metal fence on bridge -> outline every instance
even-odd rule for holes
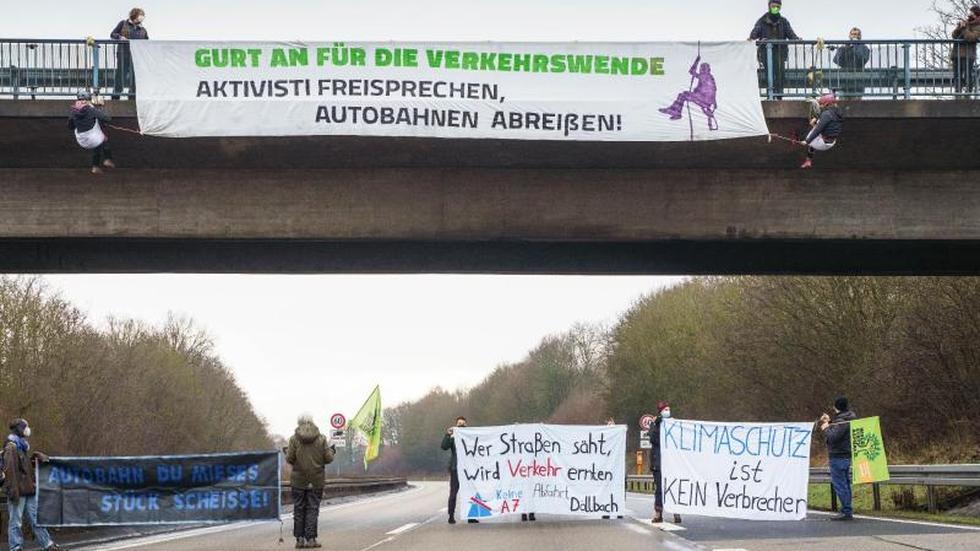
[[[890,478],[889,482],[872,484],[873,498],[873,511],[881,511],[880,486],[885,485],[925,486],[927,494],[927,510],[935,513],[938,509],[936,487],[980,487],[980,464],[953,464],[949,465],[889,465]],[[627,489],[634,492],[652,493],[654,489],[653,475],[629,475],[627,479]],[[830,483],[830,474],[829,467],[810,468],[810,483]],[[837,498],[831,487],[831,509],[837,511]]]
[[[973,69],[974,60],[953,62],[965,58],[966,50],[976,50],[976,44],[952,40],[890,40],[838,41],[760,41],[758,50],[760,95],[768,99],[811,97],[828,90],[835,90],[843,98],[911,99],[928,98],[971,98],[978,89],[977,76],[979,72]],[[131,65],[126,42],[112,40],[0,39],[0,97],[31,99],[50,97],[71,97],[81,90],[116,94],[123,89],[127,92],[132,81]]]

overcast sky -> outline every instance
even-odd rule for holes
[[[322,420],[334,410],[352,414],[375,383],[381,383],[386,405],[418,397],[434,385],[454,388],[474,385],[499,363],[519,361],[543,336],[568,329],[575,322],[611,322],[640,295],[677,280],[664,278],[396,276],[51,276],[47,280],[100,324],[109,315],[132,317],[160,324],[170,311],[192,317],[215,338],[218,350],[276,433],[290,434],[296,414],[307,410]],[[148,12],[145,23],[153,39],[382,40],[619,41],[720,40],[746,38],[753,23],[766,9],[765,0],[492,0],[367,0],[359,2],[332,0],[152,0],[138,3]],[[785,0],[784,12],[802,37],[845,38],[851,25],[863,27],[866,38],[912,37],[914,28],[932,21],[927,12],[931,0]],[[103,0],[87,3],[45,0],[8,4],[0,21],[0,36],[32,38],[106,37],[116,22],[125,17],[135,1]]]

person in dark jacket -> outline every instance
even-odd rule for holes
[[[663,489],[662,460],[660,440],[660,431],[664,419],[671,417],[670,404],[666,401],[659,401],[657,405],[657,416],[649,430],[649,439],[651,444],[650,459],[651,471],[654,477],[655,484],[656,488],[655,493],[655,505],[653,523],[663,523]],[[674,513],[674,523],[681,523],[681,515]]]
[[[869,46],[859,43],[862,39],[862,31],[856,27],[850,30],[849,37],[851,43],[839,47],[833,58],[833,62],[843,69],[853,72],[862,72],[870,60],[871,52]],[[844,94],[846,99],[861,99],[866,88],[859,80],[847,79],[841,84],[841,90]]]
[[[804,140],[799,143],[808,147],[806,159],[800,168],[807,169],[812,168],[812,162],[816,151],[827,151],[834,147],[842,132],[844,118],[837,105],[837,100],[834,94],[827,94],[817,99],[821,110],[819,118],[811,121],[812,128]]]
[[[441,449],[450,452],[450,460],[448,465],[448,469],[450,474],[450,491],[448,501],[448,524],[456,524],[455,516],[457,503],[457,496],[460,484],[459,481],[457,467],[457,456],[454,441],[454,433],[456,428],[461,428],[466,426],[466,417],[460,416],[455,419],[455,425],[447,428],[442,440]],[[467,523],[478,523],[477,519],[469,519]]]
[[[116,47],[116,72],[113,89],[114,93],[111,99],[118,100],[124,87],[128,84],[130,91],[128,98],[132,99],[136,92],[136,84],[133,69],[131,53],[128,42],[132,40],[145,40],[149,38],[147,30],[142,26],[146,14],[143,9],[137,7],[130,10],[128,19],[120,21],[109,35],[112,40],[124,41]]]
[[[292,467],[292,472],[290,477],[292,498],[294,506],[293,515],[294,527],[293,532],[296,539],[296,548],[318,548],[323,546],[317,541],[318,533],[318,518],[325,480],[324,467],[333,461],[336,449],[328,443],[327,439],[314,423],[312,417],[304,414],[298,418],[298,425],[294,434],[290,439],[286,452],[286,460]]]
[[[48,462],[48,457],[37,451],[31,452],[28,439],[32,432],[26,419],[15,419],[9,424],[10,433],[4,443],[2,452],[3,476],[2,489],[8,501],[8,541],[10,551],[19,551],[23,549],[24,539],[22,531],[23,518],[26,511],[29,524],[37,542],[43,550],[56,551],[61,548],[53,542],[47,529],[37,525],[37,506],[35,469],[38,462]]]
[[[853,520],[851,481],[851,475],[850,471],[852,454],[850,432],[850,421],[856,419],[856,415],[850,410],[847,398],[840,397],[835,400],[834,408],[835,414],[832,419],[826,412],[821,417],[819,423],[820,430],[824,432],[828,451],[832,486],[840,501],[841,507],[841,514],[832,520]]]
[[[100,123],[107,123],[111,121],[111,117],[95,105],[91,93],[83,91],[77,94],[77,100],[72,106],[71,113],[68,120],[69,129],[73,130],[77,143],[83,148],[92,151],[92,162],[91,173],[96,174],[102,174],[102,167],[115,168],[108,142],[108,138]]]
[[[954,84],[957,93],[965,92],[970,93],[974,91],[976,83],[976,46],[980,38],[980,5],[973,5],[965,19],[957,23],[951,35],[953,39],[961,40],[966,43],[954,44],[951,56],[954,74]]]
[[[773,40],[799,40],[800,38],[793,29],[788,19],[781,15],[782,0],[771,0],[768,4],[769,10],[756,23],[748,39],[759,42],[758,58],[768,76],[769,68],[769,56],[766,41]],[[788,46],[784,44],[772,46],[772,68],[773,80],[771,84],[774,99],[782,99],[785,85],[785,73],[788,56]]]

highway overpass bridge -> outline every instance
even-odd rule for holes
[[[120,168],[100,177],[87,173],[88,154],[76,146],[66,123],[68,101],[0,100],[0,272],[216,272],[377,273],[446,272],[622,274],[851,273],[906,274],[980,274],[980,102],[967,100],[857,101],[842,103],[847,119],[841,143],[810,171],[796,169],[804,152],[788,143],[757,138],[703,143],[609,143],[337,137],[163,139],[113,131],[113,149]],[[807,109],[802,101],[767,102],[764,106],[772,132],[788,135],[803,129]],[[134,105],[121,101],[109,106],[117,125],[136,128]]]

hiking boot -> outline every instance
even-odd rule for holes
[[[305,538],[296,538],[296,542],[294,547],[297,549],[303,549],[307,547]]]
[[[831,518],[832,521],[850,521],[854,519],[853,515],[847,514],[842,514],[838,516],[836,516]]]
[[[662,523],[663,519],[662,512],[656,512],[652,521],[652,523],[657,524]]]
[[[799,167],[802,169],[808,169],[812,168],[812,160],[808,158],[804,161],[804,163]]]
[[[102,168],[97,166],[93,166],[91,169],[91,173],[94,175],[99,175],[103,174],[103,172]]]
[[[676,524],[680,524],[682,521],[681,522],[681,517],[680,515],[675,513],[673,516],[675,525]]]
[[[451,524],[455,524],[456,522],[455,518],[453,516],[449,516],[451,517],[448,517],[448,523]]]
[[[314,538],[310,540],[307,540],[307,545],[306,543],[307,548],[321,548],[322,544],[319,543],[316,538]]]
[[[116,166],[115,164],[111,159],[107,159],[103,161],[102,165],[103,167],[112,169],[117,167]]]
[[[528,521],[528,515],[526,514],[521,514],[521,521],[524,522]]]
[[[535,513],[530,513],[528,516],[529,521],[536,521]]]

